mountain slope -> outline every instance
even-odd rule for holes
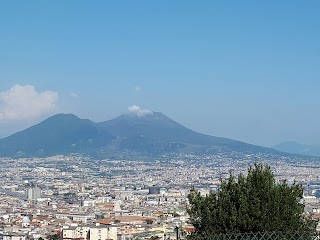
[[[38,124],[27,129],[0,140],[0,156],[22,156],[26,157],[35,156],[47,156],[61,154],[79,153],[102,157],[121,154],[150,155],[154,156],[166,153],[220,153],[233,151],[247,153],[279,153],[275,150],[244,143],[239,141],[202,134],[189,129],[158,112],[152,112],[154,113],[143,116],[132,114],[122,115],[112,120],[96,123],[89,120],[81,119],[71,114],[58,114]]]
[[[44,156],[57,154],[85,152],[98,147],[104,146],[110,142],[113,138],[110,134],[102,132],[96,127],[95,123],[89,120],[81,119],[71,114],[59,114],[49,118],[44,121],[25,130],[14,134],[6,138],[0,140],[0,154],[3,156],[19,155],[24,156]]]
[[[302,144],[292,141],[287,141],[289,142],[284,142],[279,144],[272,147],[273,148],[279,151],[286,152],[294,154],[298,154],[314,156],[320,156],[320,146],[308,145]]]
[[[122,115],[114,119],[108,121],[97,123],[99,128],[123,139],[122,144],[125,143],[125,147],[133,149],[139,146],[146,146],[146,149],[151,143],[158,144],[160,149],[166,146],[181,149],[184,147],[191,146],[195,149],[206,151],[211,147],[215,147],[220,149],[225,148],[225,150],[235,150],[259,152],[271,152],[275,150],[244,143],[239,141],[224,138],[211,136],[199,133],[189,129],[158,112],[155,112],[151,115],[147,115],[143,117],[140,117],[134,114],[128,114]]]

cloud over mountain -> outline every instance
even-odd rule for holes
[[[137,105],[133,105],[129,107],[128,106],[128,110],[132,113],[133,113],[138,116],[141,117],[148,115],[152,115],[153,113],[153,111],[146,109],[142,109],[138,106]]]
[[[34,119],[43,115],[54,112],[57,108],[57,102],[59,97],[57,92],[51,91],[46,91],[38,92],[34,86],[28,85],[24,86],[16,85],[8,90],[0,92],[0,120],[25,120]]]

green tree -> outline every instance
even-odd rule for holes
[[[98,215],[100,214],[96,214],[95,217],[96,220],[104,219],[105,218],[103,214]]]
[[[60,235],[59,234],[56,234],[52,235],[48,235],[47,238],[49,240],[59,240],[60,239]]]
[[[156,236],[152,236],[151,235],[150,240],[157,240],[161,238],[157,236]]]
[[[149,219],[146,219],[146,223],[149,225],[153,224],[153,220]]]
[[[190,221],[196,229],[192,236],[207,237],[220,233],[243,233],[266,232],[289,232],[293,231],[310,232],[314,232],[315,228],[315,224],[310,220],[306,219],[303,214],[304,206],[299,203],[303,193],[302,186],[295,183],[289,187],[285,180],[277,184],[269,166],[265,166],[261,164],[257,164],[249,168],[247,177],[241,174],[236,179],[231,173],[227,181],[221,181],[220,191],[202,197],[197,190],[192,189],[188,197],[189,201],[189,206],[187,210],[190,216]]]

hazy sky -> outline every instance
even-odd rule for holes
[[[62,112],[72,112],[80,117],[100,121],[110,119],[128,111],[128,106],[137,105],[144,109],[159,111],[190,128],[208,134],[236,139],[255,144],[269,146],[287,140],[294,140],[309,144],[320,144],[320,1],[278,1],[238,1],[190,0],[92,1],[72,0],[42,1],[19,1],[12,0],[0,2],[0,136],[3,137],[38,122],[55,113]]]

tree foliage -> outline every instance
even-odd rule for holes
[[[266,232],[314,231],[314,223],[303,216],[304,205],[299,203],[303,193],[302,186],[295,183],[290,187],[285,181],[276,184],[274,176],[269,167],[261,164],[257,164],[249,168],[247,177],[241,174],[236,179],[231,173],[227,181],[221,181],[220,191],[202,197],[197,190],[192,189],[188,197],[189,201],[188,213],[189,213],[191,222],[196,229],[193,235],[200,236],[211,236],[218,233],[233,233]]]
[[[47,238],[49,240],[59,240],[61,238],[59,234],[55,234],[53,235],[48,235]]]

